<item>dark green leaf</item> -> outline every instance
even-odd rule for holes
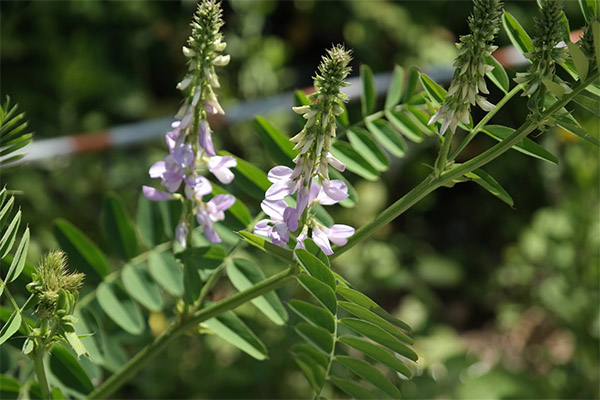
[[[87,309],[77,310],[74,314],[76,320],[74,324],[76,332],[94,333],[86,337],[81,338],[83,345],[89,354],[89,358],[97,365],[103,365],[104,361],[104,357],[101,348],[101,341],[98,323],[93,314]]]
[[[183,292],[183,275],[181,266],[170,252],[167,251],[163,252],[153,252],[150,254],[148,264],[150,273],[156,282],[158,282],[167,292],[176,297],[180,297]]]
[[[363,117],[365,117],[373,112],[375,108],[376,98],[376,94],[374,85],[372,72],[369,66],[365,65],[360,65],[360,74],[362,85],[361,104],[361,108]]]
[[[581,49],[577,45],[572,43],[569,41],[567,45],[575,66],[577,72],[582,82],[587,78],[589,66],[589,62],[587,58]]]
[[[565,93],[566,89],[564,87],[557,83],[549,79],[542,79],[542,82],[552,95],[556,96],[555,97],[560,99]]]
[[[397,157],[403,157],[407,150],[407,146],[404,140],[390,125],[387,121],[381,119],[373,121],[366,120],[366,128],[372,133],[379,143],[385,147],[390,153]]]
[[[347,169],[368,180],[374,181],[378,179],[378,171],[372,166],[355,150],[347,142],[337,141],[332,144],[331,154],[346,165]]]
[[[589,111],[597,117],[600,117],[600,98],[599,98],[591,93],[587,92],[583,92],[574,97],[573,101],[585,109]]]
[[[360,385],[348,379],[335,376],[329,376],[328,379],[330,381],[336,386],[344,392],[353,398],[358,399],[373,399],[373,396],[365,389]]]
[[[271,186],[271,182],[268,181],[267,176],[263,171],[250,163],[228,152],[222,151],[221,150],[220,155],[227,155],[235,157],[237,164],[234,170],[235,180],[234,178],[233,184],[252,197],[259,200],[265,199],[264,198],[265,191]]]
[[[594,19],[597,14],[597,0],[579,0],[579,3],[582,13],[584,16],[586,23],[589,23],[594,20]]]
[[[88,376],[74,355],[67,349],[59,345],[52,346],[50,357],[49,368],[52,373],[52,375],[58,379],[60,383],[68,388],[83,394],[86,394],[92,391],[94,387]]]
[[[159,207],[164,228],[164,233],[168,238],[172,238],[176,227],[179,222],[183,209],[183,205],[181,201],[174,199],[175,200],[163,201],[156,203]]]
[[[105,196],[103,204],[103,220],[106,239],[112,249],[118,253],[124,260],[129,260],[137,254],[137,240],[136,233],[130,218],[127,213],[123,204],[116,194],[109,194]]]
[[[392,79],[386,96],[385,105],[386,109],[392,108],[400,102],[402,95],[405,75],[402,67],[396,65],[394,69]]]
[[[313,240],[309,238],[306,238],[303,243],[306,250],[307,251],[311,254],[318,258],[329,270],[331,266],[330,261],[327,255],[323,252],[321,248],[315,244]]]
[[[278,258],[287,263],[293,262],[293,252],[289,250],[273,244],[265,239],[261,237],[245,231],[240,231],[239,234],[246,241],[250,244],[260,249],[265,252],[270,254]]]
[[[327,367],[327,358],[310,346],[302,344],[303,345],[295,345],[293,351],[293,356],[294,360],[298,365],[306,377],[314,391],[318,393],[321,389],[325,378],[325,371]],[[316,354],[325,360],[325,366],[318,362],[314,356]],[[303,346],[305,347],[298,347]]]
[[[6,203],[2,202],[2,208],[0,211],[0,229],[4,228],[9,219],[12,208],[14,204],[14,197],[10,196],[6,202]]]
[[[308,344],[303,343],[299,343],[292,346],[292,352],[294,355],[303,354],[307,355],[315,363],[325,371],[329,363],[328,357],[321,352],[316,349],[312,346]]]
[[[204,325],[218,336],[224,340],[255,358],[259,360],[264,360],[267,356],[267,349],[260,339],[246,326],[240,318],[235,315],[231,310],[204,322]]]
[[[18,331],[21,325],[22,319],[21,315],[19,310],[15,310],[0,331],[0,345],[7,341],[10,337]]]
[[[133,335],[141,334],[144,330],[145,325],[143,317],[139,309],[136,304],[119,284],[103,282],[99,284],[97,291],[97,299],[102,309],[116,324],[129,333]]]
[[[216,245],[205,247],[198,247],[185,249],[183,252],[177,254],[176,257],[182,259],[184,264],[189,263],[195,265],[197,270],[213,270],[221,265],[226,256],[225,250],[222,246]]]
[[[558,116],[556,114],[552,117],[556,119],[558,126],[588,142],[600,147],[600,140],[594,136],[592,133],[587,131],[579,126],[576,120],[569,118],[565,116]]]
[[[400,373],[408,378],[412,376],[410,371],[398,358],[381,347],[369,341],[353,336],[341,336],[338,340],[343,343],[359,351],[360,351],[374,360]]]
[[[54,234],[62,249],[66,251],[71,266],[85,273],[87,279],[94,276],[102,278],[108,274],[109,270],[108,264],[105,256],[95,244],[77,228],[69,222],[62,219],[57,219],[54,224]]]
[[[150,248],[159,244],[162,242],[164,234],[164,228],[160,210],[159,203],[149,200],[142,194],[141,194],[138,201],[137,218],[137,224],[140,234],[140,238],[145,245]]]
[[[558,159],[552,154],[532,140],[527,138],[525,138],[513,146],[513,149],[527,155],[546,161],[556,164],[558,163]],[[500,142],[510,136],[514,131],[514,129],[499,125],[488,125],[483,128],[483,132]]]
[[[408,73],[408,77],[403,95],[402,103],[408,103],[410,99],[414,97],[416,93],[419,81],[419,75],[420,75],[418,70],[415,66],[411,66]]]
[[[294,164],[292,161],[298,153],[298,151],[293,149],[294,145],[289,139],[289,137],[277,129],[276,127],[263,117],[257,116],[254,121],[255,128],[269,155],[277,164],[287,166],[293,168]]]
[[[393,398],[399,399],[401,395],[399,391],[384,374],[367,362],[363,360],[345,356],[336,356],[335,360],[342,364],[359,376],[369,382],[383,391]]]
[[[0,375],[0,398],[8,400],[9,399],[18,399],[20,390],[20,383],[13,378],[5,375]]]
[[[333,333],[335,329],[335,322],[332,315],[329,312],[322,308],[300,300],[293,299],[288,302],[289,307],[298,314],[302,318],[316,326],[324,328],[330,332]]]
[[[414,340],[404,333],[399,330],[390,323],[381,317],[366,308],[354,303],[338,301],[338,306],[339,306],[353,314],[359,318],[378,326],[395,337],[409,344],[413,344]]]
[[[360,128],[348,129],[347,134],[348,138],[353,148],[371,165],[378,171],[386,171],[390,164],[390,161],[386,154],[382,151],[374,140],[369,136],[368,132]]]
[[[475,170],[464,175],[468,178],[481,186],[492,194],[511,206],[511,208],[514,204],[512,197],[506,191],[493,177],[486,172],[480,169],[475,169]]]
[[[353,318],[343,318],[338,321],[355,331],[388,348],[414,361],[418,359],[417,354],[411,349],[393,336],[374,324],[361,320]]]
[[[595,20],[591,22],[591,26],[594,42],[594,51],[596,63],[596,68],[600,70],[600,22],[596,20]]]
[[[305,289],[311,293],[315,298],[333,314],[335,314],[337,309],[337,302],[334,291],[327,285],[307,274],[301,272],[297,278]]]
[[[426,75],[422,73],[420,75],[420,81],[428,96],[432,102],[438,106],[442,104],[446,96],[447,91]]]
[[[411,329],[409,325],[391,315],[367,296],[353,289],[346,287],[338,286],[336,292],[347,300],[363,307],[376,314],[396,326],[410,333]]]
[[[486,64],[494,67],[494,69],[486,74],[487,77],[501,90],[505,93],[507,93],[510,87],[509,79],[507,74],[502,65],[492,56],[488,56],[485,58]]]
[[[331,271],[327,265],[326,265],[318,258],[305,249],[296,249],[295,253],[301,265],[314,277],[320,281],[326,284],[334,290],[335,290],[336,286],[336,282],[334,277]]]
[[[0,239],[0,259],[4,259],[11,249],[13,247],[21,220],[21,211],[19,210],[15,215]]]
[[[10,267],[7,273],[5,280],[6,283],[10,283],[19,277],[24,268],[28,249],[30,236],[29,229],[27,227],[21,239],[11,263]]]
[[[295,329],[298,334],[309,343],[313,345],[320,350],[326,354],[330,354],[333,349],[334,343],[334,339],[331,333],[324,329],[304,322],[302,322],[297,325]]]
[[[226,268],[227,274],[234,287],[239,291],[243,291],[260,282],[266,278],[262,270],[255,264],[248,260],[235,257],[232,261],[226,262]],[[280,300],[275,292],[271,292],[254,299],[251,302],[273,322],[278,325],[284,325],[288,318],[288,315]]]
[[[129,264],[123,268],[122,275],[123,284],[125,288],[131,296],[145,307],[152,311],[160,311],[163,306],[163,300],[159,288],[148,272],[147,268],[145,264],[137,264],[133,265]]]
[[[421,130],[410,117],[405,111],[397,111],[385,110],[386,117],[394,127],[400,131],[404,136],[414,142],[418,143],[422,141],[424,137]]]
[[[504,12],[503,17],[503,23],[505,30],[514,46],[523,54],[533,52],[534,50],[533,44],[531,39],[515,18],[508,12]]]

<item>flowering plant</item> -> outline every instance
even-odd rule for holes
[[[541,0],[533,40],[497,0],[476,0],[469,22],[470,34],[461,37],[454,76],[448,91],[414,68],[407,75],[400,66],[395,69],[382,110],[376,110],[377,100],[371,69],[360,66],[362,115],[351,124],[345,104],[352,52],[339,44],[326,51],[314,76],[314,94],[297,94],[298,105],[292,109],[304,119],[302,131],[290,137],[262,118],[256,118],[263,140],[277,162],[267,173],[234,154],[215,150],[209,116],[226,113],[217,96],[220,85],[216,67],[228,65],[220,4],[213,0],[202,0],[193,18],[191,35],[183,51],[190,67],[177,87],[185,96],[165,139],[169,154],[149,167],[150,178],[159,178],[161,187],[142,186],[136,227],[116,194],[106,196],[103,218],[107,239],[119,260],[112,269],[101,250],[69,221],[59,220],[55,226],[56,239],[64,251],[52,252],[34,269],[24,268],[30,235],[27,227],[15,248],[22,212],[11,213],[15,199],[5,187],[0,193],[0,255],[11,265],[0,283],[0,291],[13,309],[0,333],[0,345],[22,339],[21,352],[34,361],[34,373],[22,382],[2,377],[21,393],[40,398],[108,398],[170,344],[185,334],[214,334],[260,361],[268,357],[267,347],[233,310],[250,302],[273,323],[283,327],[290,319],[287,308],[299,316],[293,329],[303,341],[289,350],[316,398],[337,395],[336,389],[354,398],[400,397],[398,379],[408,379],[415,373],[418,356],[410,326],[390,314],[332,268],[335,259],[382,228],[436,189],[472,180],[511,206],[514,201],[496,179],[480,168],[511,149],[555,164],[556,157],[528,137],[534,131],[545,132],[555,124],[598,146],[598,140],[583,129],[565,107],[573,101],[597,113],[600,39],[600,26],[596,8],[581,0],[586,20],[581,41],[574,43],[564,36],[565,17],[560,0]],[[367,223],[356,228],[335,222],[323,206],[356,205],[355,191],[344,175],[347,171],[373,181],[390,168],[390,156],[402,157],[406,151],[405,138],[419,143],[427,137],[439,144],[439,152],[424,180]],[[517,48],[532,62],[527,71],[516,75],[513,86],[504,68],[493,58],[494,40],[502,25]],[[0,111],[1,152],[6,155],[26,145],[32,136],[24,133],[23,116],[6,104]],[[529,116],[517,129],[489,124],[501,108],[518,93],[528,97]],[[147,341],[138,354],[115,361],[118,343],[102,335],[104,325]],[[480,131],[499,142],[460,164],[456,159]],[[169,325],[149,340],[146,317],[168,308]],[[281,270],[267,278],[249,248],[281,262]],[[312,299],[280,299],[275,290],[297,281]],[[8,286],[20,277],[27,277],[30,297],[20,306]],[[225,297],[212,296],[212,289],[226,277],[232,288]],[[495,105],[482,96],[490,93],[491,83],[504,95]],[[475,104],[486,113],[475,125],[471,111]],[[557,66],[563,68],[570,78],[557,76]],[[66,255],[76,272],[68,272]]]

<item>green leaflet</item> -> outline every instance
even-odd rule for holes
[[[322,308],[300,300],[290,300],[287,305],[297,314],[308,322],[316,326],[321,327],[332,333],[335,331],[335,322],[333,316],[329,312]]]
[[[292,352],[294,360],[298,365],[306,377],[314,391],[318,392],[324,383],[325,373],[328,363],[327,357],[310,345],[301,344],[297,344],[292,347]]]
[[[105,236],[107,241],[111,248],[125,260],[129,260],[137,254],[137,236],[132,222],[126,211],[122,201],[116,194],[112,193],[104,196],[103,207],[103,223]]]
[[[371,383],[386,393],[392,398],[399,399],[401,395],[398,389],[390,381],[387,377],[376,368],[367,362],[363,360],[346,356],[336,356],[335,360],[343,365],[362,378]]]
[[[592,93],[586,92],[582,92],[573,98],[573,101],[582,107],[590,112],[597,117],[600,117],[600,98]]]
[[[150,273],[155,281],[159,283],[167,292],[173,296],[178,297],[183,293],[183,275],[181,267],[177,261],[171,253],[167,251],[158,253],[160,252],[153,251],[149,256],[148,265]]]
[[[575,44],[568,41],[567,44],[570,53],[574,63],[575,68],[579,76],[581,81],[586,80],[588,73],[589,66],[589,62],[587,58],[581,49]]]
[[[347,142],[337,141],[332,144],[331,154],[345,164],[348,170],[357,174],[367,180],[374,181],[378,179],[378,171],[370,164],[351,146]]]
[[[320,281],[328,285],[331,289],[335,290],[336,286],[336,280],[328,266],[324,264],[321,260],[303,248],[295,250],[295,254],[298,260],[303,267],[308,271],[310,275],[314,277]]]
[[[122,287],[115,283],[109,283],[103,282],[98,286],[97,293],[97,299],[102,309],[116,324],[129,333],[133,335],[139,335],[144,331],[145,325],[143,317],[139,309],[134,301],[129,296]]]
[[[13,378],[5,375],[0,375],[0,398],[5,399],[18,399],[19,394],[21,387],[19,382]]]
[[[339,320],[342,324],[384,346],[414,361],[418,359],[417,354],[411,349],[396,338],[379,327],[369,322],[354,318],[343,318]]]
[[[7,341],[14,334],[18,331],[21,325],[22,319],[21,315],[19,310],[15,310],[0,331],[0,345]]]
[[[374,344],[371,342],[355,336],[343,336],[338,338],[339,341],[359,351],[360,351],[374,360],[379,362],[384,365],[409,378],[412,376],[410,371],[398,358],[386,350],[379,346]]]
[[[305,289],[310,293],[324,306],[335,316],[337,309],[337,302],[334,291],[328,285],[313,277],[305,273],[302,273],[297,276],[297,278]]]
[[[79,363],[76,357],[68,350],[60,345],[56,345],[51,348],[50,357],[49,368],[53,376],[55,377],[66,387],[82,394],[86,394],[92,391],[94,387],[88,376]]]
[[[277,129],[276,127],[263,117],[257,116],[254,121],[254,125],[258,134],[266,148],[267,152],[274,162],[280,165],[285,165],[292,168],[294,164],[292,160],[298,153],[298,151],[293,149],[294,145],[289,139],[289,137]]]
[[[68,255],[70,265],[82,272],[86,273],[86,281],[95,277],[103,278],[108,274],[109,270],[108,264],[105,256],[95,244],[77,228],[69,222],[63,219],[57,219],[54,224],[54,234],[61,247]]]
[[[369,66],[365,65],[360,65],[360,74],[362,85],[361,104],[361,108],[363,117],[365,117],[373,112],[375,108],[376,98],[376,94],[373,79],[373,75],[371,70]]]
[[[419,78],[422,85],[430,99],[433,102],[438,106],[442,104],[446,96],[447,91],[426,75],[420,72]]]
[[[0,239],[0,259],[4,259],[11,249],[14,244],[18,230],[21,220],[21,211],[19,210],[15,215],[10,223],[6,229],[6,231],[2,233],[2,237]]]
[[[373,323],[397,338],[409,344],[413,344],[414,343],[413,339],[395,327],[389,322],[366,308],[354,303],[338,301],[338,306],[353,314],[363,320]]]
[[[22,272],[24,268],[29,244],[30,237],[29,228],[26,228],[15,253],[5,279],[5,283],[10,283],[18,278]]]
[[[383,171],[387,170],[390,164],[390,161],[386,154],[382,151],[374,140],[369,136],[368,132],[360,128],[354,128],[347,131],[347,135],[351,145],[369,164],[379,171]]]
[[[558,159],[552,154],[532,140],[528,138],[525,138],[513,146],[513,149],[527,155],[546,161],[556,164],[558,163]],[[501,141],[510,136],[514,131],[514,129],[499,125],[487,125],[481,130],[486,134],[496,140]]]
[[[145,264],[128,264],[123,268],[122,275],[122,281],[125,288],[132,297],[149,310],[154,311],[160,311],[164,304],[162,296],[157,285],[150,275]]]
[[[261,237],[245,231],[237,232],[245,241],[261,250],[274,256],[287,263],[293,262],[293,252],[289,250],[273,244],[267,240]]]
[[[506,191],[494,178],[482,169],[476,169],[469,173],[465,174],[465,177],[473,181],[481,186],[492,194],[512,207],[514,204],[512,197]]]
[[[251,331],[235,313],[229,311],[208,320],[202,323],[215,334],[224,340],[255,358],[259,360],[264,360],[267,356],[267,349],[260,339]]]
[[[582,13],[584,16],[586,23],[589,23],[594,20],[595,17],[597,13],[597,1],[595,0],[579,0],[579,3]]]
[[[266,279],[266,277],[261,269],[255,264],[247,259],[235,258],[231,261],[226,261],[226,267],[227,275],[235,288],[240,292]],[[279,298],[275,292],[271,292],[254,299],[251,302],[274,323],[277,325],[284,325],[288,318],[288,315]]]
[[[409,103],[412,98],[414,97],[417,92],[417,89],[419,81],[419,71],[415,66],[411,66],[408,72],[408,76],[405,89],[403,96],[402,103]]]
[[[401,66],[397,65],[394,68],[391,82],[386,96],[385,105],[385,109],[389,109],[393,107],[399,103],[402,97],[403,88],[405,75],[404,70]]]
[[[419,143],[423,141],[424,137],[422,130],[419,127],[410,117],[405,111],[399,111],[385,110],[386,117],[391,124],[401,133],[407,138],[415,143]]]
[[[388,150],[392,154],[397,157],[403,157],[407,150],[407,145],[402,136],[399,135],[390,125],[387,121],[381,119],[373,121],[366,119],[366,128],[371,132],[378,142]]]
[[[360,385],[348,379],[335,376],[330,376],[328,379],[336,386],[347,394],[353,398],[358,399],[373,399],[373,396],[365,389]]]
[[[509,13],[505,11],[502,19],[505,30],[510,39],[513,44],[522,54],[534,52],[533,44],[531,39],[515,18]]]
[[[316,257],[329,269],[331,268],[330,261],[327,255],[323,252],[321,248],[316,245],[312,239],[308,238],[306,239],[305,239],[303,243],[304,243],[305,250],[309,252],[311,254]]]
[[[329,333],[326,329],[319,327],[302,322],[297,325],[295,329],[298,334],[304,339],[313,345],[324,353],[328,355],[332,352],[334,344],[334,339],[331,333]]]
[[[91,312],[84,310],[78,310],[73,314],[76,319],[74,323],[75,330],[79,332],[94,332],[91,335],[81,338],[81,342],[82,342],[89,355],[88,356],[92,362],[98,365],[104,365],[104,358],[103,353],[101,350],[101,340],[97,322]]]
[[[501,64],[492,56],[487,56],[485,59],[486,64],[494,67],[494,69],[486,74],[487,77],[502,91],[506,94],[510,88],[510,84],[508,76],[505,70]]]
[[[188,248],[175,256],[183,262],[183,275],[184,299],[187,304],[193,304],[199,297],[202,286],[200,271],[210,271],[215,269],[221,265],[225,258],[226,254],[225,250],[222,246],[214,245],[215,246]]]
[[[159,203],[148,200],[143,194],[140,194],[138,201],[138,206],[137,210],[136,221],[141,240],[146,247],[150,248],[159,244],[162,242],[164,235],[164,228],[160,210]]]

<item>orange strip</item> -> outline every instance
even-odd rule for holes
[[[74,144],[74,148],[75,152],[82,152],[95,150],[106,149],[111,147],[110,139],[107,131],[101,131],[90,134],[81,135],[77,135],[71,136]]]

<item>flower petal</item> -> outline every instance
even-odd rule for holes
[[[220,243],[221,239],[216,232],[212,224],[208,225],[208,224],[203,226],[203,231],[205,236],[210,242],[215,243]]]
[[[142,187],[144,196],[148,199],[152,201],[164,201],[169,200],[173,198],[173,196],[171,193],[165,192],[145,185]]]
[[[175,235],[176,239],[183,248],[186,248],[187,237],[189,230],[187,224],[183,221],[182,221],[176,226]]]
[[[228,156],[214,156],[210,157],[209,164],[209,170],[217,179],[223,183],[228,184],[234,179],[234,174],[228,169],[237,166],[237,162],[234,157]]]
[[[150,177],[155,178],[163,177],[162,176],[167,170],[167,169],[165,161],[160,161],[156,162],[150,167],[149,172]]]
[[[275,183],[266,191],[265,195],[265,199],[270,200],[281,200],[288,196],[292,194],[294,190],[293,182],[289,181],[282,181]]]
[[[344,246],[347,242],[347,238],[353,235],[356,230],[352,227],[347,225],[339,224],[335,224],[328,228],[324,228],[323,230],[331,242],[338,246]]]
[[[332,255],[333,253],[327,235],[320,229],[316,227],[317,228],[313,228],[312,237],[313,241],[321,248],[326,255]]]
[[[266,200],[266,199],[261,202],[261,209],[273,220],[283,221],[284,210],[288,207],[284,200]]]
[[[322,185],[324,193],[320,200],[321,204],[329,205],[338,203],[348,197],[348,189],[346,185],[343,181],[339,180],[328,180],[323,182],[322,181]]]
[[[284,210],[283,215],[283,220],[289,229],[292,232],[297,230],[299,225],[299,216],[294,208],[290,207],[288,207]]]
[[[346,168],[346,165],[342,162],[336,158],[330,153],[328,152],[326,156],[327,161],[332,167],[341,172],[344,172]]]
[[[207,122],[203,120],[200,122],[198,131],[199,139],[199,144],[209,156],[214,156],[216,155],[213,144],[211,134],[210,128]]]
[[[273,168],[268,172],[268,180],[273,183],[276,183],[282,181],[289,181],[293,171],[289,168],[285,166],[277,166]]]
[[[234,204],[236,200],[233,195],[225,194],[219,194],[212,198],[208,203],[214,207],[216,211],[222,212],[230,208]]]

